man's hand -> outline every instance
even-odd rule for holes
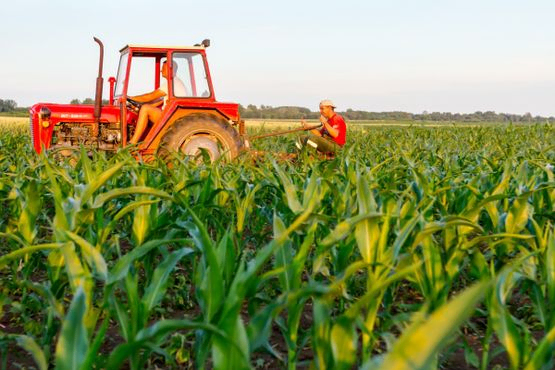
[[[302,118],[300,122],[303,128],[305,128],[309,127],[309,126],[304,118]]]

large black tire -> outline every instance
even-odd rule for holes
[[[207,153],[211,162],[217,161],[223,154],[225,159],[229,161],[237,157],[243,146],[239,133],[225,121],[209,114],[192,114],[178,119],[167,131],[161,139],[158,155],[165,160],[169,160],[173,157],[173,153],[182,153],[193,158],[196,161],[202,161],[203,153],[202,148]]]

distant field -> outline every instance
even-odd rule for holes
[[[494,122],[490,123],[482,122],[457,122],[453,121],[449,122],[427,121],[406,121],[384,120],[347,120],[347,124],[353,126],[361,127],[368,126],[402,126],[434,127],[449,126],[473,126],[494,125],[505,124],[501,122]],[[277,129],[291,129],[300,127],[300,120],[272,119],[247,119],[245,122],[247,128],[276,130]],[[0,116],[0,125],[28,125],[28,117],[20,117]],[[318,120],[307,120],[307,122],[317,124]]]
[[[499,122],[469,122],[447,121],[416,121],[408,120],[404,121],[390,120],[346,120],[347,126],[366,127],[374,127],[393,126],[406,127],[410,126],[423,127],[464,126],[471,127],[489,125],[502,125],[507,123]],[[283,129],[300,127],[300,120],[291,120],[269,119],[263,120],[249,119],[244,121],[247,127],[255,128],[278,129]],[[319,120],[307,120],[307,122],[317,124]]]
[[[29,128],[29,118],[25,117],[10,117],[0,116],[0,134],[23,134],[28,132]],[[0,140],[3,138],[0,136]]]
[[[29,118],[27,117],[14,117],[0,116],[0,124],[2,125],[6,124],[8,125],[13,124],[17,125],[22,124],[26,124],[29,122]]]

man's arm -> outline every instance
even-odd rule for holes
[[[130,96],[130,98],[137,101],[141,103],[147,103],[163,98],[166,94],[163,90],[159,89],[158,89],[151,92],[145,94],[133,96]]]
[[[321,116],[320,120],[325,128],[331,137],[336,138],[338,135],[339,137],[339,130],[336,129],[332,126],[331,125],[325,117]]]
[[[322,136],[321,132],[320,131],[316,129],[313,129],[309,131],[317,136]],[[304,128],[307,128],[311,126],[312,125],[307,124],[306,120],[303,118],[302,120],[301,118],[301,123]],[[322,115],[320,119],[322,122],[322,117],[323,119]]]

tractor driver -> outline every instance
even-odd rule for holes
[[[161,68],[161,74],[164,79],[161,83],[159,88],[149,93],[130,97],[131,98],[141,103],[146,103],[141,106],[137,120],[136,128],[132,137],[128,142],[132,144],[137,144],[140,140],[147,126],[149,121],[155,124],[161,119],[163,108],[167,102],[168,98],[167,65],[167,61],[164,61]],[[186,89],[184,84],[179,78],[175,76],[178,68],[177,63],[173,62],[173,79],[174,95],[179,96],[186,96]]]
[[[301,149],[309,145],[313,147],[318,151],[325,154],[332,155],[340,148],[344,146],[346,139],[346,125],[343,117],[336,113],[334,103],[330,100],[321,100],[319,105],[320,115],[321,113],[320,120],[323,126],[319,129],[313,129],[309,131],[313,134],[311,135],[301,137],[297,145]],[[300,123],[306,128],[310,127],[303,118]]]

